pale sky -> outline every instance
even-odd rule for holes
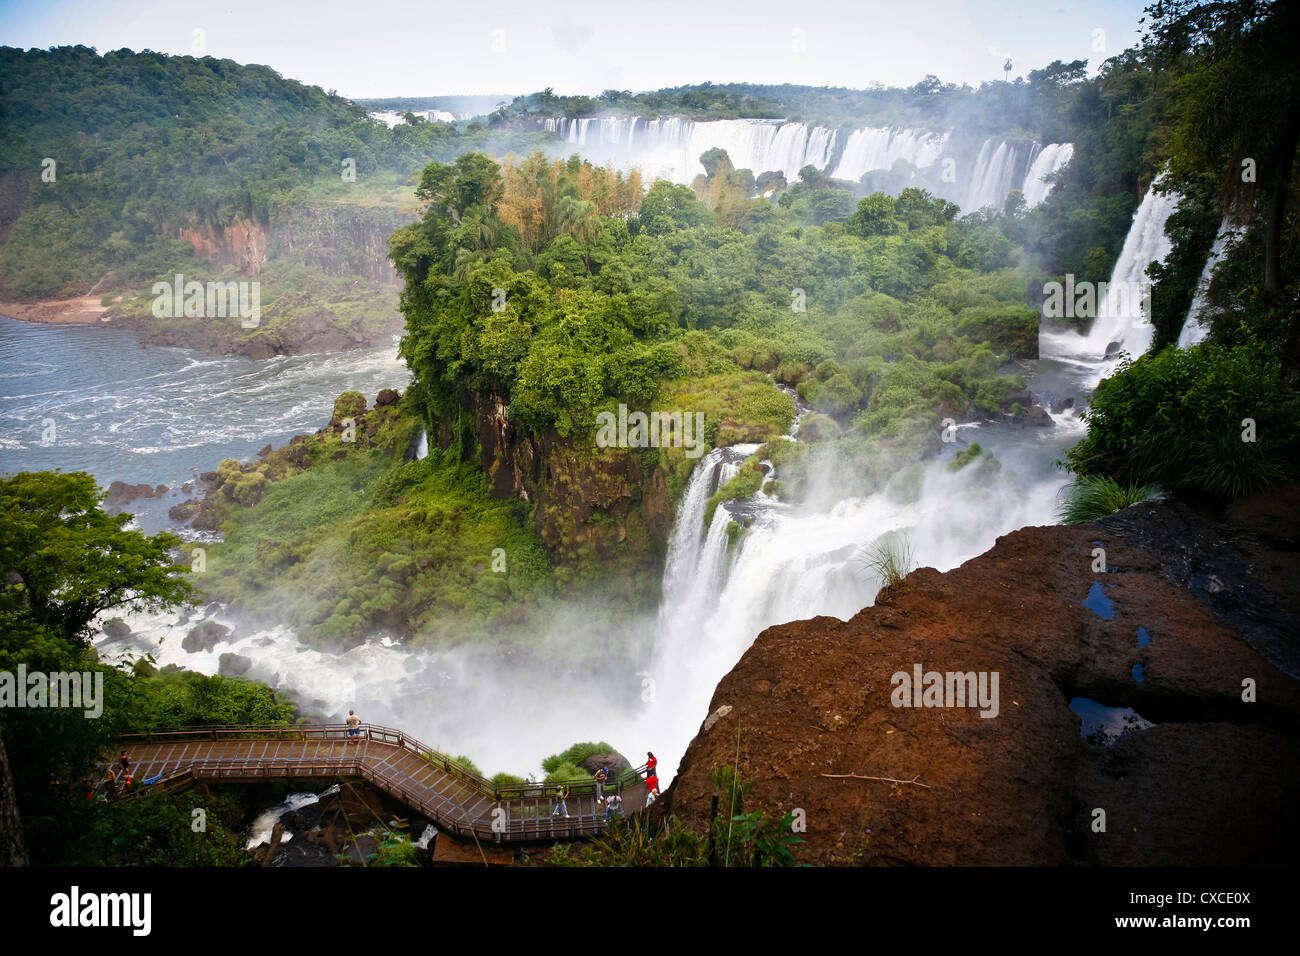
[[[638,91],[706,81],[809,84],[861,88],[873,82],[906,87],[930,72],[951,83],[1001,79],[1004,57],[1013,58],[1013,78],[1054,60],[1088,59],[1091,68],[1135,42],[1145,0],[1051,0],[1017,3],[988,0],[801,0],[757,0],[736,4],[651,0],[633,5],[569,0],[474,0],[456,4],[399,0],[29,0],[0,0],[0,44],[25,48],[80,44],[105,52],[125,47],[177,54],[201,54],[270,66],[283,75],[355,97],[523,93],[551,86],[559,93],[597,93],[610,88]]]

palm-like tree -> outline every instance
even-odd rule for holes
[[[591,271],[590,254],[590,245],[599,238],[602,227],[601,218],[594,203],[567,196],[561,199],[557,205],[557,211],[561,229],[575,239],[583,248],[585,261],[589,272]]]

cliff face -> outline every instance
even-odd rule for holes
[[[495,396],[480,400],[473,411],[473,426],[481,452],[480,465],[493,498],[517,497],[534,505],[533,516],[540,538],[558,563],[581,570],[623,574],[625,583],[632,584],[631,576],[657,570],[673,522],[668,481],[663,467],[648,468],[636,450],[579,448],[580,439],[564,438],[553,431],[537,438],[523,433],[510,422],[505,401]],[[443,449],[451,442],[451,426],[444,420],[437,440]]]
[[[1028,528],[1000,538],[990,551],[945,574],[922,568],[847,623],[825,617],[767,629],[720,684],[664,804],[700,833],[707,827],[714,765],[735,764],[738,735],[740,773],[758,781],[746,809],[806,811],[805,862],[916,865],[1222,865],[1291,863],[1300,845],[1291,799],[1300,780],[1300,686],[1300,599],[1293,587],[1300,571],[1300,493],[1292,486],[1214,517],[1169,502],[1136,506],[1091,527]],[[895,706],[896,672],[911,674],[918,663],[924,672],[998,672],[997,716],[981,717],[979,707]],[[1132,710],[1153,725],[1100,742],[1084,740],[1074,698]]]
[[[370,207],[323,203],[295,206],[272,224],[267,249],[272,258],[288,258],[318,269],[326,275],[361,277],[372,282],[399,285],[400,280],[388,257],[388,241],[393,232],[415,220],[416,213],[388,207]]]
[[[294,260],[333,276],[357,276],[372,282],[396,284],[400,281],[387,255],[389,235],[415,218],[415,213],[389,207],[321,203],[294,205],[268,225],[238,216],[220,230],[196,221],[178,231],[178,237],[191,243],[195,254],[217,270],[234,265],[244,276],[258,276],[269,257]]]
[[[178,231],[177,238],[190,242],[196,256],[202,259],[215,269],[220,270],[232,265],[238,268],[242,275],[255,276],[259,274],[267,258],[268,237],[266,228],[255,220],[247,220],[237,215],[230,224],[220,229],[194,223]]]

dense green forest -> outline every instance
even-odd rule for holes
[[[489,131],[481,125],[422,123],[388,129],[339,96],[283,78],[268,67],[218,60],[122,50],[101,54],[82,46],[28,51],[0,47],[0,196],[0,295],[11,298],[83,294],[111,271],[106,291],[147,284],[176,270],[204,275],[190,243],[177,238],[182,229],[212,234],[240,218],[267,226],[313,200],[367,204],[400,190],[403,181],[432,159],[450,159],[470,149],[505,151],[538,147],[548,136]],[[352,160],[356,190],[329,189],[343,182],[344,160]]]
[[[805,425],[806,444],[771,446],[790,465],[783,495],[797,495],[800,471],[789,458],[818,442],[838,441],[862,457],[858,488],[865,492],[937,448],[939,414],[998,413],[1025,399],[1019,378],[997,374],[1007,357],[1035,355],[1035,313],[1023,302],[1030,276],[1013,267],[1017,252],[995,223],[955,219],[955,207],[916,190],[873,198],[847,222],[820,222],[815,188],[795,189],[784,206],[750,198],[724,158],[697,188],[724,196],[715,212],[688,187],[659,182],[643,196],[636,180],[579,160],[551,161],[538,152],[506,167],[475,153],[424,169],[418,189],[429,205],[424,219],[393,236],[394,258],[405,277],[409,333],[401,347],[417,377],[400,402],[367,408],[363,395],[340,396],[330,426],[305,442],[246,465],[223,462],[210,520],[227,530],[199,583],[209,595],[294,624],[320,645],[356,642],[378,628],[391,628],[419,643],[533,640],[553,601],[573,598],[574,588],[617,588],[649,607],[656,600],[664,534],[617,511],[624,497],[644,495],[661,474],[674,505],[696,460],[684,448],[598,449],[593,438],[597,413],[627,406],[702,411],[706,446],[776,439],[791,426],[794,402],[770,383],[784,382],[820,409]],[[475,429],[500,399],[516,439],[547,450],[548,467],[586,476],[613,489],[579,521],[562,502],[493,501],[484,476],[503,449],[483,451]],[[412,436],[422,425],[434,439],[430,456],[419,463],[403,460]],[[511,555],[504,573],[484,574],[496,546]],[[349,414],[358,421],[356,441],[344,443],[340,423]],[[619,470],[635,457],[639,479]],[[620,526],[607,540],[591,529]],[[718,498],[742,496],[740,484]]]

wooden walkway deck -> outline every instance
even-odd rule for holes
[[[548,842],[579,839],[599,835],[605,829],[605,811],[597,802],[594,782],[587,780],[570,782],[569,818],[553,815],[555,784],[498,787],[399,731],[365,723],[352,743],[341,726],[307,727],[259,726],[193,728],[124,735],[117,746],[127,751],[135,784],[158,777],[146,790],[177,788],[195,781],[264,781],[277,779],[358,778],[367,781],[429,819],[441,831],[465,839],[502,843]],[[624,780],[624,815],[643,808],[645,788],[639,776]]]

